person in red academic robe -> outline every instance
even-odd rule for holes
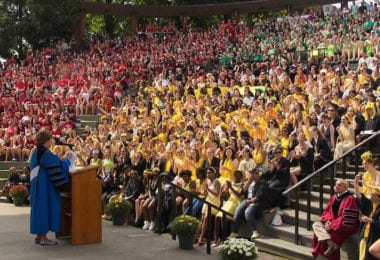
[[[347,237],[357,232],[359,224],[358,220],[359,208],[353,195],[348,190],[348,182],[342,179],[338,179],[336,182],[335,187],[336,194],[333,195],[329,201],[321,217],[321,221],[315,222],[313,225],[313,230],[314,232],[312,253],[315,258],[320,254],[331,260],[335,260],[340,259],[340,248]]]

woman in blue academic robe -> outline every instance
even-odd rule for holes
[[[30,165],[31,170],[30,179],[30,203],[31,207],[30,224],[30,231],[32,234],[36,234],[35,243],[42,245],[53,245],[58,243],[47,238],[48,231],[57,232],[60,230],[61,216],[61,200],[59,187],[69,181],[69,171],[71,152],[67,152],[64,159],[61,160],[58,156],[49,151],[49,147],[54,143],[51,133],[46,129],[41,129],[36,136],[37,144],[37,148],[32,155]]]

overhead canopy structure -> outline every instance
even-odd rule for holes
[[[254,1],[237,2],[214,4],[179,5],[132,5],[112,4],[89,2],[81,2],[81,16],[79,30],[75,37],[80,42],[82,42],[85,29],[85,15],[88,14],[104,15],[125,16],[131,17],[131,27],[132,31],[136,31],[137,25],[136,17],[177,17],[223,15],[245,14],[250,13],[257,13],[269,11],[286,10],[331,4],[339,2],[338,0],[287,0],[252,0]],[[341,0],[341,3],[347,4],[348,0]]]
[[[237,12],[240,14],[260,12],[274,10],[281,10],[291,8],[299,8],[325,5],[340,2],[336,0],[315,0],[311,1],[303,0],[290,0],[286,1],[282,0],[252,0],[254,1],[241,2],[237,2],[214,4],[180,5],[141,5],[143,6],[112,4],[82,2],[82,13],[101,14],[107,14],[119,16],[133,16],[156,17],[179,16],[195,16],[220,15],[232,14],[232,13]]]

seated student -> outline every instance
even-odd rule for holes
[[[116,173],[114,170],[112,173],[108,173],[104,176],[102,186],[102,201],[103,213],[102,218],[106,220],[110,220],[111,216],[106,212],[106,206],[108,202],[115,193],[119,192],[119,188],[116,184]]]
[[[230,237],[237,237],[239,227],[244,218],[245,218],[249,228],[249,231],[252,232],[251,238],[252,240],[258,238],[260,235],[257,228],[257,217],[261,215],[264,210],[272,207],[272,198],[268,183],[265,179],[261,178],[262,173],[257,167],[249,171],[251,174],[248,180],[248,194],[246,199],[242,201],[236,210],[232,223],[231,232]]]
[[[8,202],[12,203],[13,200],[12,199],[9,195],[10,190],[13,186],[18,184],[21,183],[21,179],[19,174],[17,172],[15,167],[10,167],[9,172],[10,170],[10,175],[6,183],[5,184],[1,193],[0,196],[4,196],[7,198]]]
[[[126,182],[125,186],[120,185],[120,193],[118,194],[113,195],[110,199],[110,201],[115,200],[119,199],[117,198],[122,198],[123,200],[127,200],[131,202],[133,208],[132,209],[134,212],[135,201],[140,195],[143,191],[143,185],[141,180],[138,176],[138,174],[136,170],[131,170],[128,174],[128,179]],[[126,216],[125,223],[129,223],[129,216],[130,215]]]
[[[132,170],[128,173],[129,178],[124,189],[121,190],[121,195],[124,200],[128,200],[132,202],[134,205],[134,201],[139,197],[143,190],[143,185],[141,180],[138,176],[138,174],[136,170]]]
[[[207,183],[206,174],[206,169],[202,167],[196,169],[196,175],[197,179],[195,180],[195,184],[193,190],[191,186],[189,191],[195,195],[196,195],[200,198],[204,199],[207,194],[204,192],[203,187],[208,184]],[[186,215],[191,215],[197,217],[200,213],[201,210],[203,206],[203,201],[202,201],[197,198],[193,198],[192,203],[192,208],[191,212],[189,206],[190,202],[187,198],[184,202],[184,205],[187,206],[187,207],[183,214]]]
[[[191,179],[192,173],[190,170],[181,170],[179,174],[180,179],[178,181],[178,185],[185,190],[189,192],[191,192],[195,191],[196,187],[196,183],[195,181]],[[178,191],[178,195],[176,199],[176,206],[178,211],[179,209],[181,214],[185,211],[188,205],[188,202],[187,197],[185,193],[181,191]]]
[[[30,188],[30,167],[28,166],[24,166],[23,168],[23,172],[20,176],[21,183],[28,189],[29,192]],[[27,204],[31,203],[29,201],[29,196],[25,199],[24,203]]]
[[[144,225],[141,229],[147,230],[154,231],[155,227],[155,216],[157,204],[157,199],[158,183],[159,171],[154,170],[149,176],[146,188],[147,192],[143,197],[144,201],[142,205],[140,205],[142,215],[144,219]],[[136,202],[138,201],[136,198]]]

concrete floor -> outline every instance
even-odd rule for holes
[[[211,255],[207,255],[205,246],[194,245],[194,250],[182,250],[178,248],[178,241],[172,240],[169,234],[159,235],[130,226],[113,226],[111,221],[103,221],[102,228],[103,235],[102,239],[102,243],[77,246],[73,246],[66,240],[59,240],[58,246],[42,246],[34,244],[34,236],[29,233],[29,213],[30,209],[28,206],[16,207],[12,204],[6,203],[0,203],[0,259],[28,260],[39,259],[87,259],[91,260],[100,259],[138,259],[173,260],[218,259],[218,254],[216,249],[212,249]],[[285,259],[270,255],[264,252],[259,252],[259,260]],[[54,234],[49,233],[49,237],[54,239]]]

